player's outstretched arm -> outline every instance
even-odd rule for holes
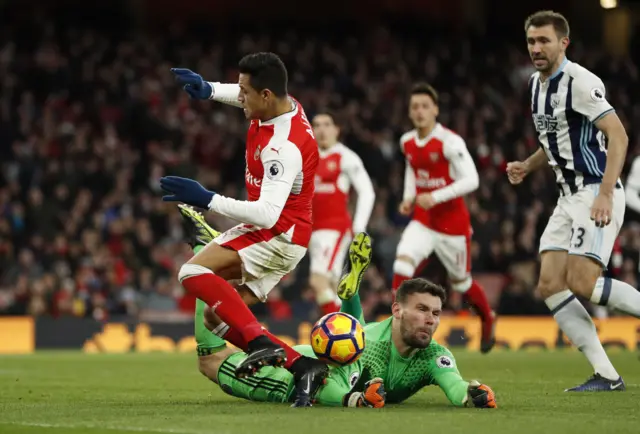
[[[171,71],[175,76],[177,82],[182,85],[184,90],[194,99],[208,99],[216,101],[241,108],[243,106],[238,99],[240,88],[237,83],[229,83],[209,82],[204,80],[202,76],[186,68],[172,68]]]

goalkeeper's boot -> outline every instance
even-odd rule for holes
[[[491,349],[495,346],[496,340],[495,334],[496,322],[497,317],[495,312],[491,312],[491,317],[487,320],[483,319],[482,324],[481,351],[481,353],[485,354],[491,351]]]
[[[183,221],[182,225],[187,239],[187,243],[193,248],[199,245],[206,245],[221,234],[209,226],[202,214],[189,205],[179,204],[178,207]]]
[[[271,341],[268,337],[263,335],[256,338],[248,343],[247,356],[236,368],[235,373],[238,378],[251,377],[263,367],[265,366],[282,367],[286,361],[286,354],[283,348]]]
[[[319,360],[304,356],[302,356],[294,362],[289,370],[293,373],[294,377],[295,396],[295,400],[291,407],[311,407],[314,401],[315,396],[319,389],[324,384],[329,371],[328,366]]]
[[[615,380],[611,380],[603,377],[597,373],[592,376],[584,383],[575,387],[564,390],[567,392],[600,392],[623,391],[626,389],[622,376]]]
[[[371,262],[372,256],[372,245],[371,238],[366,232],[361,232],[356,235],[350,246],[348,255],[349,259],[338,285],[337,295],[343,300],[348,300],[357,293],[365,272]]]

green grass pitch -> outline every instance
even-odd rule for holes
[[[497,410],[461,409],[450,406],[439,389],[432,387],[425,389],[405,403],[388,407],[382,410],[328,408],[292,409],[285,405],[255,403],[232,398],[198,373],[195,355],[167,354],[87,355],[76,353],[40,353],[28,356],[0,356],[0,433],[67,433],[71,434],[96,433],[277,434],[416,433],[468,434],[531,433],[640,433],[640,363],[635,352],[612,352],[611,358],[628,385],[625,393],[564,394],[564,388],[578,384],[590,374],[589,365],[576,350],[558,352],[497,352],[487,355],[455,351],[458,366],[466,379],[476,378],[492,386],[496,392],[499,405]]]

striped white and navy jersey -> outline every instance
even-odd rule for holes
[[[605,89],[602,80],[594,74],[578,64],[565,59],[557,71],[545,81],[541,81],[539,72],[534,73],[529,82],[529,88],[533,121],[538,134],[540,144],[547,156],[550,165],[554,170],[561,195],[573,194],[584,185],[601,183],[605,168],[607,155],[607,137],[595,127],[594,123],[601,118],[614,110],[605,97]]]

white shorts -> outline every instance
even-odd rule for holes
[[[540,240],[540,253],[547,251],[566,251],[570,254],[590,257],[606,268],[610,258],[613,247],[623,222],[626,204],[624,190],[620,188],[615,188],[613,199],[612,222],[603,228],[596,227],[595,222],[591,220],[591,208],[595,198],[599,191],[600,184],[584,186],[575,194],[568,196],[561,196]]]
[[[470,247],[471,237],[463,235],[448,235],[433,230],[426,227],[416,220],[412,220],[407,226],[404,231],[398,246],[396,256],[406,256],[412,259],[415,265],[417,266],[434,252],[446,269],[449,276],[452,280],[459,281],[466,279],[470,276],[471,264]]]
[[[331,279],[336,280],[340,277],[348,250],[353,237],[351,230],[342,231],[326,229],[321,229],[312,232],[309,247],[310,264],[311,272],[324,275]]]
[[[262,302],[266,301],[269,292],[279,283],[281,279],[294,269],[306,253],[308,248],[291,243],[291,237],[285,233],[275,236],[268,230],[248,225],[240,224],[226,231],[213,240],[216,244],[237,251],[242,261],[242,284],[246,285]]]

